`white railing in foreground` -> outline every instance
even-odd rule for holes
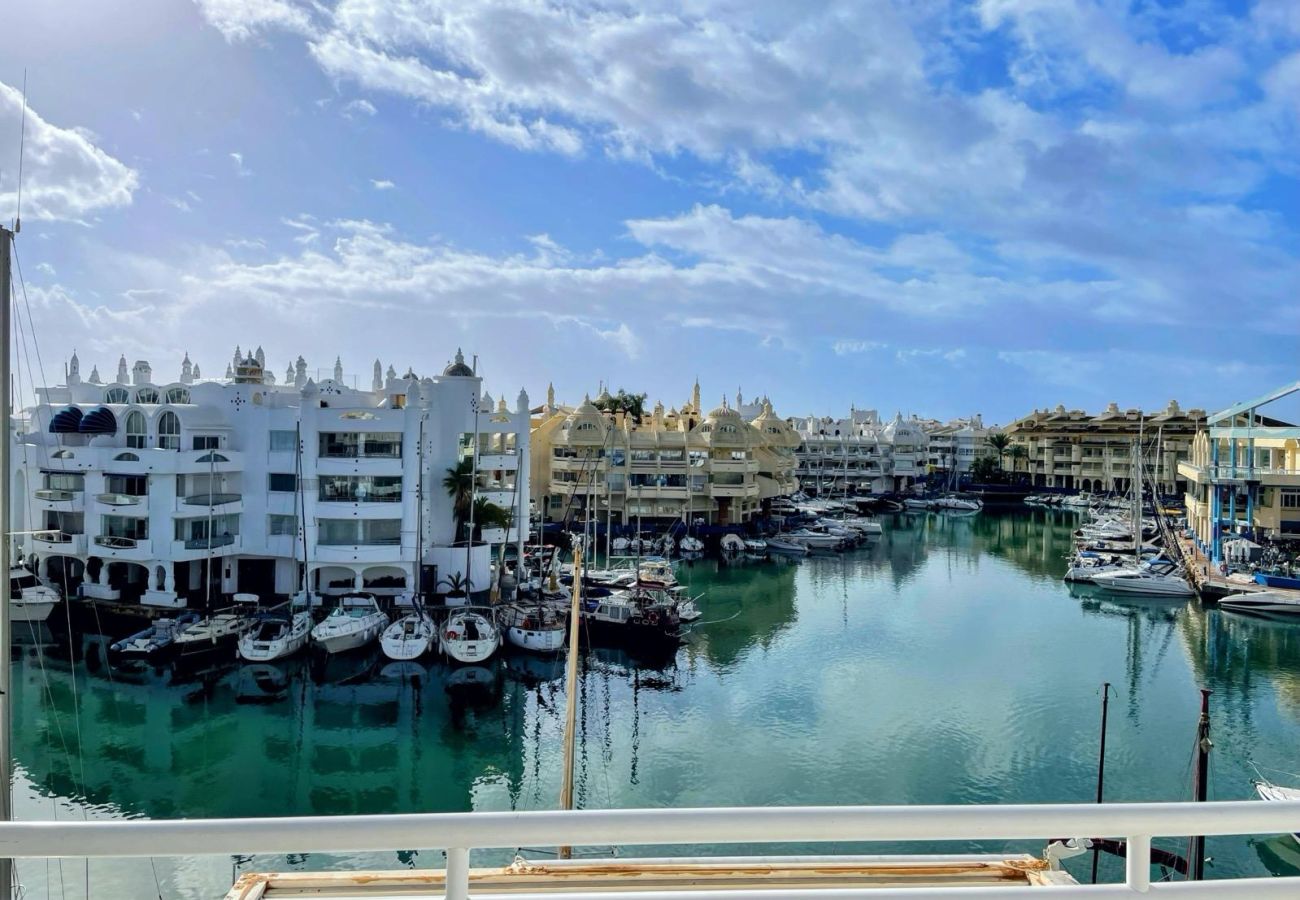
[[[1147,891],[1194,896],[1300,897],[1300,878],[1248,879],[1150,884],[1151,837],[1275,834],[1300,831],[1300,802],[1235,801],[1203,803],[977,806],[793,807],[507,812],[239,819],[0,823],[0,856],[18,858],[124,857],[366,851],[418,848],[447,848],[447,899],[467,899],[470,849],[552,846],[739,844],[897,841],[1025,840],[1080,837],[1115,837],[1128,839],[1125,883],[1115,885],[1042,887],[1033,896],[1121,897]],[[988,897],[1010,895],[1010,887],[834,889],[814,892],[817,897]],[[698,897],[716,900],[782,900],[810,894],[806,891],[690,891],[637,893],[638,900],[662,900]],[[549,900],[623,898],[628,895],[547,893]]]

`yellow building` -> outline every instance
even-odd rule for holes
[[[1029,472],[1034,486],[1098,492],[1126,492],[1132,482],[1132,443],[1142,437],[1148,471],[1164,494],[1181,494],[1185,488],[1184,476],[1179,473],[1178,463],[1190,457],[1192,440],[1206,419],[1204,409],[1182,410],[1174,400],[1165,409],[1152,414],[1136,409],[1121,410],[1112,402],[1105,411],[1094,415],[1081,410],[1066,410],[1064,406],[1034,412],[1012,423],[1005,430],[1013,445],[1023,446],[1028,453],[1024,463],[1017,463],[1017,470]]]
[[[1242,535],[1255,540],[1300,540],[1300,428],[1260,414],[1257,409],[1300,390],[1299,381],[1257,399],[1239,404],[1207,418],[1207,427],[1196,435],[1190,459],[1178,465],[1180,475],[1188,484],[1185,500],[1189,525],[1202,549],[1215,564],[1223,560],[1222,541],[1229,535]]]
[[[744,523],[762,511],[765,501],[797,491],[795,450],[801,442],[797,433],[764,400],[749,410],[757,413],[750,419],[726,402],[702,414],[697,383],[691,400],[679,409],[665,409],[661,402],[639,419],[625,412],[601,410],[611,398],[603,392],[594,403],[588,396],[578,407],[558,406],[549,390],[547,404],[534,415],[530,449],[533,504],[544,521],[582,520],[589,508],[597,521],[618,524],[657,519],[696,520],[723,525]]]

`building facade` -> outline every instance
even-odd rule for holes
[[[1184,410],[1172,400],[1166,408],[1153,414],[1136,409],[1120,410],[1115,402],[1098,415],[1059,406],[1052,410],[1036,410],[1005,428],[1013,445],[1024,446],[1027,456],[1013,467],[1030,475],[1034,486],[1097,492],[1127,492],[1132,484],[1132,448],[1135,440],[1141,440],[1147,469],[1162,493],[1182,495],[1186,488],[1186,478],[1179,473],[1179,463],[1190,458],[1193,440],[1207,418],[1204,409]]]
[[[1223,541],[1227,536],[1240,535],[1256,540],[1300,540],[1300,427],[1261,415],[1259,408],[1300,391],[1300,381],[1258,399],[1237,405],[1207,418],[1206,425],[1195,437],[1190,458],[1179,463],[1179,472],[1187,485],[1185,501],[1189,527],[1205,552],[1216,564],[1223,561]]]
[[[927,465],[930,473],[953,473],[959,476],[970,472],[975,460],[981,457],[996,457],[998,453],[987,444],[989,436],[1002,430],[995,427],[985,427],[981,416],[976,415],[969,418],[955,419],[943,424],[936,423],[924,426],[927,439]]]
[[[267,372],[260,349],[253,355],[236,354],[225,379],[202,380],[186,356],[177,382],[154,382],[148,362],[137,362],[129,374],[123,358],[113,383],[101,383],[97,370],[84,382],[74,354],[65,385],[41,389],[13,438],[12,514],[21,549],[52,584],[91,598],[165,606],[194,606],[237,591],[279,598],[306,588],[326,596],[360,588],[394,598],[439,589],[446,578],[468,578],[476,591],[489,587],[490,554],[526,537],[528,485],[529,398],[521,391],[513,407],[482,392],[482,381],[460,355],[437,377],[385,374],[376,360],[369,391],[349,386],[338,360],[330,377],[313,380],[300,356],[281,385]],[[486,532],[472,548],[460,542],[452,499],[443,483],[448,471],[467,458],[476,474],[476,494],[511,514],[511,528]]]
[[[785,421],[776,416],[766,398],[754,405],[758,412],[751,420],[727,403],[702,413],[698,383],[690,400],[679,409],[667,409],[660,403],[638,419],[627,412],[601,410],[611,398],[605,391],[593,402],[588,396],[578,407],[557,406],[552,390],[534,418],[530,445],[534,509],[547,521],[595,520],[621,526],[638,520],[704,520],[710,524],[731,525],[744,523],[761,513],[765,501],[797,491],[795,450],[800,440]]]
[[[925,471],[927,437],[919,422],[913,418],[904,419],[900,413],[887,423],[882,422],[876,410],[851,410],[848,418],[814,417],[787,420],[801,440],[796,452],[799,482],[807,489],[824,495],[851,492],[887,493],[904,491],[910,488]]]

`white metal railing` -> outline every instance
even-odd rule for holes
[[[447,848],[446,898],[457,900],[469,897],[469,856],[471,849],[559,846],[739,844],[900,841],[1036,840],[1076,837],[1121,837],[1128,841],[1125,882],[1111,885],[1041,887],[1032,896],[1132,897],[1133,892],[1242,898],[1300,896],[1300,878],[1241,879],[1151,884],[1149,875],[1152,837],[1272,834],[1300,831],[1300,802],[1235,801],[1208,803],[968,806],[808,807],[508,812],[239,819],[0,823],[0,853],[15,858],[123,857],[381,851],[410,848]],[[805,896],[850,897],[1017,897],[1022,887],[901,888],[842,888],[819,890],[684,891],[637,894],[638,900],[699,897],[732,900]],[[607,895],[547,892],[549,900]]]

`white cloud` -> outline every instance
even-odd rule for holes
[[[857,339],[844,339],[835,341],[832,345],[832,349],[835,354],[840,356],[869,353],[886,348],[886,344],[880,342]]]
[[[246,40],[273,27],[306,34],[311,32],[310,18],[305,8],[290,0],[195,0],[203,16],[230,41]]]
[[[360,116],[372,117],[378,114],[377,108],[369,101],[365,99],[356,99],[349,102],[343,106],[341,111],[344,116],[350,118],[356,118]]]
[[[240,152],[229,152],[229,157],[234,164],[236,175],[240,177],[247,177],[253,175],[252,170],[246,167],[244,161],[244,155]]]
[[[374,189],[381,191],[391,190],[395,188],[395,184],[393,181],[385,179],[371,179],[371,183]]]
[[[139,183],[138,173],[96,146],[94,136],[82,129],[56,126],[45,120],[36,110],[28,106],[26,113],[21,214],[27,220],[65,220],[83,222],[96,213],[130,205]],[[12,148],[17,148],[17,136],[22,128],[23,104],[21,92],[0,82],[0,134],[13,136]],[[6,218],[12,215],[17,205],[17,165],[0,166],[0,208]]]

